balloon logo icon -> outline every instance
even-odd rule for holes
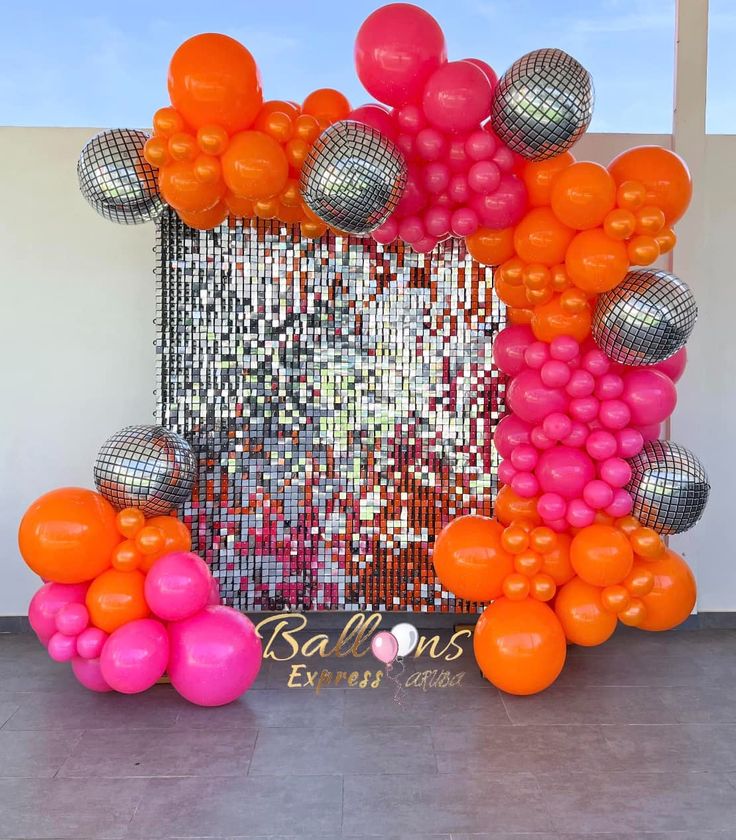
[[[372,652],[377,659],[384,664],[389,665],[397,658],[399,651],[399,644],[396,638],[388,631],[381,631],[376,633],[371,642],[371,648]]]
[[[417,629],[411,624],[406,621],[395,626],[391,629],[390,633],[396,640],[398,644],[398,657],[404,657],[408,656],[413,652],[417,645],[419,637]]]

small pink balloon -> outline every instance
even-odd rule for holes
[[[457,173],[465,173],[470,165],[471,162],[465,149],[465,137],[456,137],[450,139],[446,156],[446,160],[452,172]]]
[[[583,499],[588,506],[595,510],[601,510],[612,504],[614,496],[614,490],[607,482],[596,479],[589,482],[583,490]]]
[[[207,603],[210,592],[211,573],[206,563],[197,555],[191,552],[174,552],[156,560],[146,576],[144,592],[148,605],[155,615],[166,621],[172,621],[184,619],[200,611]]]
[[[72,636],[68,636],[56,631],[49,640],[47,650],[51,659],[58,662],[64,662],[71,661],[76,654],[76,638]]]
[[[538,458],[538,451],[533,445],[522,443],[514,448],[511,454],[511,462],[516,469],[527,471],[533,470],[536,465]]]
[[[512,481],[517,472],[517,470],[509,459],[505,459],[500,462],[498,469],[498,478],[501,483],[506,484],[511,484]]]
[[[537,512],[545,521],[556,520],[564,520],[567,506],[565,499],[560,495],[556,493],[544,493],[539,498],[537,504]]]
[[[63,584],[52,582],[47,582],[35,593],[30,602],[28,610],[29,623],[43,645],[47,646],[51,637],[57,632],[56,621],[56,615],[63,606],[72,603],[84,604],[89,583],[75,584]]]
[[[381,662],[387,665],[395,661],[398,654],[398,642],[394,636],[388,631],[379,631],[373,637],[371,641],[371,649],[374,656]]]
[[[470,200],[472,193],[468,184],[467,177],[463,174],[456,174],[451,177],[448,187],[447,193],[452,202],[456,205],[463,205]]]
[[[523,498],[533,498],[539,491],[539,484],[534,474],[529,472],[519,471],[512,478],[510,484],[513,491],[519,496]]]
[[[465,141],[465,150],[468,157],[474,161],[486,160],[491,158],[496,148],[496,143],[493,137],[483,130],[478,130],[471,133]]]
[[[399,227],[399,235],[404,242],[408,244],[421,240],[426,235],[421,218],[419,216],[411,215],[400,220]]]
[[[612,457],[602,462],[599,467],[599,472],[600,478],[614,488],[622,488],[631,481],[632,473],[631,466],[626,460],[616,457]]]
[[[492,157],[492,161],[498,166],[502,173],[512,173],[516,161],[513,152],[507,147],[499,142]]]
[[[398,235],[398,222],[393,214],[383,225],[376,229],[371,234],[374,240],[380,244],[386,245],[395,241]]]
[[[490,85],[492,92],[498,83],[498,79],[497,75],[491,66],[486,62],[482,60],[474,58],[463,59],[465,61],[475,65],[477,67],[483,72]]]
[[[615,438],[617,447],[617,451],[611,455],[616,454],[622,458],[631,458],[638,454],[643,447],[644,441],[642,434],[638,430],[631,428],[625,428],[616,432]]]
[[[428,163],[424,168],[423,175],[423,187],[428,193],[437,194],[444,192],[448,187],[450,180],[450,172],[446,164],[440,161]]]
[[[524,361],[528,367],[540,370],[549,359],[549,345],[541,341],[534,341],[526,350],[524,356]]]
[[[562,361],[551,359],[545,362],[540,371],[541,378],[545,385],[549,387],[559,388],[567,385],[571,377],[572,372],[568,364]]]
[[[421,109],[416,104],[407,104],[397,110],[396,115],[396,121],[401,131],[411,134],[417,134],[420,130],[426,126],[426,119]]]
[[[542,426],[542,430],[546,436],[555,441],[560,441],[569,436],[572,431],[572,421],[568,415],[560,412],[554,412],[543,419]]]
[[[579,369],[572,371],[570,378],[565,388],[567,393],[572,397],[576,398],[587,397],[593,394],[595,386],[595,380],[592,374],[585,370]]]
[[[543,451],[547,450],[555,446],[555,441],[547,436],[544,432],[541,426],[537,426],[531,429],[530,438],[531,442],[538,450]]]
[[[602,350],[596,348],[588,351],[584,354],[582,362],[583,368],[595,376],[600,376],[608,372],[611,365],[611,361]]]
[[[430,236],[425,236],[420,239],[411,243],[411,247],[414,252],[423,254],[431,252],[437,246],[438,242],[437,238]]]
[[[431,127],[421,128],[416,137],[414,147],[417,154],[426,162],[437,161],[441,159],[447,147],[447,142],[444,135],[436,129]]]
[[[598,414],[598,419],[603,427],[610,429],[617,430],[627,427],[631,418],[631,412],[627,403],[619,399],[605,399],[600,404]]]
[[[221,603],[220,583],[217,579],[213,577],[210,582],[210,593],[208,599],[207,605],[220,605]]]
[[[567,532],[569,528],[569,524],[565,518],[554,520],[546,520],[545,524],[557,533],[563,533]]]
[[[475,194],[471,200],[471,205],[478,214],[482,225],[494,229],[503,229],[517,224],[524,215],[527,205],[527,196],[526,189],[522,181],[516,176],[510,173],[502,173],[498,186],[495,191],[489,194]],[[494,154],[494,162],[498,164]]]
[[[579,528],[586,527],[594,523],[595,517],[595,511],[582,499],[573,499],[568,505],[566,516],[568,522],[572,527]]]
[[[622,378],[617,373],[609,372],[599,376],[596,382],[595,395],[599,400],[616,399],[622,395],[624,386]]]
[[[627,404],[631,411],[631,421],[634,426],[648,425],[661,422],[668,418],[675,409],[677,401],[677,394],[675,386],[670,378],[661,372],[647,368],[640,368],[629,371],[624,377],[624,390],[622,398]]]
[[[580,345],[575,339],[570,336],[555,336],[550,343],[550,353],[552,358],[564,362],[569,362],[579,355],[580,349]]]
[[[488,160],[482,160],[474,163],[468,172],[468,186],[475,192],[482,194],[488,194],[493,192],[498,186],[500,182],[501,173],[497,165]]]
[[[599,405],[598,400],[591,396],[571,399],[569,403],[569,413],[572,418],[583,423],[588,423],[598,417]]]
[[[88,610],[84,604],[75,603],[71,603],[63,606],[56,615],[56,626],[58,631],[63,634],[69,636],[77,636],[88,626],[90,618]]]
[[[405,132],[397,135],[395,142],[397,146],[407,160],[413,157],[414,151],[414,136]]]
[[[392,117],[387,108],[378,104],[371,103],[359,107],[353,110],[348,116],[348,120],[355,121],[374,128],[386,137],[393,140],[397,134],[396,125]]]
[[[556,493],[567,499],[574,499],[582,496],[583,490],[588,483],[595,478],[595,467],[589,456],[580,449],[562,446],[557,446],[542,453],[539,458],[535,472],[541,488],[544,493]]]
[[[465,61],[454,61],[443,64],[430,76],[425,86],[422,101],[422,107],[425,115],[431,124],[442,130],[457,133],[468,131],[477,126],[490,115],[492,90],[484,72],[475,65]]]
[[[652,369],[656,370],[666,375],[675,383],[681,378],[685,370],[687,362],[687,352],[686,347],[682,347],[679,351],[669,358],[652,366]]]
[[[520,324],[507,326],[497,334],[493,343],[493,362],[504,373],[510,376],[514,376],[522,371],[525,366],[524,355],[527,348],[535,341],[533,333],[529,326]]]
[[[101,654],[104,645],[109,635],[104,631],[96,627],[88,627],[80,633],[76,640],[76,651],[79,657],[86,659],[97,659]]]
[[[606,508],[605,512],[609,515],[617,518],[629,515],[633,508],[633,500],[630,494],[623,489],[619,488],[614,490],[612,503]]]
[[[649,425],[637,425],[636,429],[642,436],[644,443],[654,440],[660,439],[662,436],[662,430],[661,423],[657,422]]]
[[[590,456],[596,460],[602,461],[617,455],[618,445],[616,437],[610,432],[601,429],[591,432],[586,441],[586,450]]]
[[[430,235],[436,237],[441,237],[446,235],[450,232],[451,216],[450,210],[446,207],[435,204],[426,210],[423,217],[425,230]]]
[[[403,193],[395,212],[399,217],[403,217],[416,214],[425,207],[428,201],[427,194],[421,185],[421,174],[418,170],[410,168],[407,177]]]
[[[142,619],[131,621],[115,630],[106,641],[101,654],[100,662],[103,679],[115,690],[125,694],[135,694],[146,690],[155,684],[161,677],[166,669],[169,658],[169,641],[167,631],[162,623],[154,619]]]
[[[589,435],[589,429],[587,425],[578,421],[573,421],[570,434],[561,441],[565,446],[578,447],[584,446]]]
[[[477,230],[479,225],[478,218],[474,210],[467,207],[461,207],[454,211],[451,216],[451,229],[453,234],[457,237],[463,237],[472,235]]]
[[[509,414],[502,418],[496,427],[493,438],[496,449],[502,458],[510,458],[514,450],[521,445],[529,443],[531,427],[514,414]]]
[[[507,390],[507,404],[510,410],[529,423],[539,423],[549,414],[556,412],[567,412],[568,398],[562,390],[547,388],[542,381],[538,371],[527,369],[518,374],[510,383]]]
[[[75,677],[81,685],[89,690],[100,693],[106,693],[113,690],[105,680],[102,675],[99,658],[88,659],[77,656],[71,660],[71,666]]]

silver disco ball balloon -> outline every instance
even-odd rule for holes
[[[626,489],[634,499],[633,513],[643,524],[664,535],[681,533],[688,530],[701,518],[708,499],[710,488],[706,471],[698,459],[686,448],[670,441],[657,440],[646,443],[641,452],[629,461],[632,468],[632,479]]]
[[[150,135],[143,131],[127,129],[110,129],[100,133],[87,142],[80,155],[77,170],[80,189],[85,200],[104,218],[120,224],[133,225],[155,220],[163,213],[165,206],[159,194],[157,173],[143,157],[143,147]]]
[[[494,92],[491,116],[492,127],[504,144],[528,160],[541,160],[553,157],[571,148],[586,131],[592,118],[594,98],[592,78],[586,69],[570,55],[559,49],[541,49],[526,54],[512,64],[499,80]]]
[[[401,197],[406,180],[406,164],[403,156],[395,144],[372,127],[354,121],[340,121],[327,128],[315,142],[302,168],[301,188],[305,202],[322,221],[345,232],[356,234],[367,234],[379,227],[395,209]]]
[[[622,364],[636,366],[652,365],[669,358],[685,345],[694,327],[697,316],[697,305],[691,289],[675,275],[661,270],[637,269],[629,272],[623,282],[611,291],[598,296],[593,316],[592,331],[596,343],[611,359]]]
[[[195,458],[189,443],[179,435],[160,426],[148,425],[137,425],[124,428],[106,441],[99,451],[94,465],[94,478],[97,489],[116,509],[131,507],[139,508],[148,516],[164,515],[180,505],[190,496],[196,472]]]

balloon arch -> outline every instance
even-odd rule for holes
[[[361,26],[355,42],[355,70],[374,102],[353,108],[337,89],[314,90],[302,103],[263,99],[259,69],[247,48],[223,34],[199,34],[178,47],[170,63],[168,82],[171,104],[153,114],[153,134],[123,129],[104,131],[84,146],[78,165],[81,193],[104,218],[128,225],[157,219],[168,204],[192,228],[211,229],[234,217],[273,219],[298,226],[306,238],[333,233],[370,236],[383,245],[399,239],[415,252],[428,253],[447,237],[462,238],[474,260],[493,267],[496,293],[507,306],[508,325],[494,340],[494,361],[507,377],[507,413],[496,430],[494,445],[502,458],[494,518],[461,516],[437,535],[433,559],[439,581],[458,597],[488,603],[474,634],[474,650],[483,673],[495,686],[517,695],[538,692],[554,682],[564,665],[567,643],[598,646],[610,637],[619,622],[651,631],[670,629],[690,615],[697,594],[688,564],[661,539],[691,528],[702,514],[710,490],[704,469],[692,452],[661,437],[663,424],[673,411],[697,310],[691,290],[676,275],[650,267],[676,244],[673,226],[687,210],[692,188],[687,166],[664,147],[638,146],[619,155],[607,166],[575,159],[571,151],[593,117],[593,85],[588,71],[559,49],[540,49],[518,59],[500,78],[483,59],[448,61],[443,31],[433,17],[416,6],[397,2],[374,11]],[[142,691],[168,670],[175,688],[194,702],[216,706],[245,691],[259,670],[260,646],[249,620],[218,603],[208,568],[193,554],[187,528],[167,513],[191,490],[191,454],[185,441],[161,428],[137,427],[120,432],[102,448],[94,474],[98,491],[56,490],[32,504],[21,525],[20,546],[27,563],[47,581],[30,605],[31,622],[53,658],[71,662],[80,681],[94,690]]]

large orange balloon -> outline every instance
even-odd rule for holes
[[[514,246],[517,253],[522,260],[532,263],[540,263],[550,266],[560,263],[565,259],[566,251],[574,235],[574,231],[562,223],[548,207],[539,207],[529,211],[514,229]]]
[[[168,88],[172,104],[190,126],[197,128],[211,124],[223,126],[230,134],[248,128],[255,118],[263,102],[260,74],[251,53],[239,42],[223,34],[205,33],[189,38],[175,52],[169,65]]]
[[[568,247],[565,259],[565,264],[570,280],[577,286],[587,292],[597,294],[610,290],[622,282],[629,268],[629,260],[626,246],[623,242],[612,239],[606,235],[602,228],[594,228],[578,233]]]
[[[311,115],[317,118],[323,118],[331,123],[346,119],[351,109],[349,102],[343,94],[336,90],[328,88],[316,90],[309,94],[304,101],[302,107],[303,113]]]
[[[627,536],[620,530],[610,525],[594,524],[581,529],[573,539],[571,546],[571,563],[577,574],[585,581],[596,586],[603,587],[619,583],[625,579],[632,569],[634,558],[633,550]]]
[[[540,341],[550,342],[557,336],[570,336],[581,342],[591,334],[592,313],[589,306],[583,305],[580,311],[572,312],[562,306],[560,296],[556,296],[546,304],[537,305],[534,309],[531,321],[531,326],[535,336]]]
[[[556,534],[556,544],[552,550],[543,554],[543,560],[542,571],[550,576],[558,586],[564,585],[575,576],[575,572],[570,561],[570,552],[571,538],[568,534]]]
[[[499,491],[494,502],[494,513],[499,522],[508,526],[513,520],[525,520],[534,525],[541,525],[541,519],[537,512],[537,497],[525,498],[515,493],[510,485],[505,485]]]
[[[42,496],[31,505],[23,516],[19,530],[19,549],[27,565],[44,580],[68,584],[81,583],[92,579],[110,567],[113,548],[123,540],[116,527],[116,515],[112,506],[99,494],[88,489],[71,487],[54,490]]]
[[[201,213],[215,206],[225,194],[225,185],[222,180],[202,181],[196,175],[193,163],[189,161],[175,161],[162,167],[159,172],[159,183],[162,196],[167,203],[179,212],[190,213]]]
[[[458,597],[470,600],[485,601],[498,597],[502,590],[503,579],[514,570],[512,557],[501,547],[502,526],[495,520],[483,516],[469,515],[456,518],[444,528],[436,539],[433,555],[434,569],[443,586]]]
[[[187,225],[192,228],[200,230],[208,230],[218,226],[227,218],[228,212],[228,206],[224,201],[220,201],[212,207],[206,210],[198,212],[192,212],[178,211],[179,218]]]
[[[521,176],[527,190],[528,202],[531,207],[550,205],[552,184],[557,175],[572,164],[575,160],[572,154],[567,151],[552,158],[540,161],[531,161],[524,164],[521,172]]]
[[[160,557],[173,552],[189,552],[191,548],[191,533],[185,524],[173,516],[159,516],[148,519],[146,525],[160,529],[164,536],[164,546],[159,552],[149,555],[145,553],[139,567],[145,572],[149,571],[154,562]]]
[[[516,308],[524,308],[529,306],[526,294],[526,288],[523,283],[519,284],[515,284],[509,283],[504,272],[500,270],[495,270],[493,279],[494,289],[499,299],[509,307]]]
[[[138,571],[121,571],[110,569],[99,576],[91,584],[86,596],[86,604],[93,625],[109,633],[131,621],[147,617],[150,612],[144,596],[145,575]]]
[[[557,217],[563,224],[578,230],[593,228],[602,224],[607,214],[616,206],[616,184],[606,168],[599,164],[591,162],[577,162],[561,171],[554,180],[551,192],[551,207]]]
[[[564,630],[567,639],[576,644],[584,646],[595,646],[603,643],[612,635],[616,627],[617,619],[615,614],[607,611],[603,606],[601,599],[601,589],[575,577],[559,589],[555,601],[555,612]]]
[[[473,640],[475,656],[484,676],[500,689],[511,694],[526,695],[537,693],[551,685],[560,674],[566,660],[566,640],[561,624],[548,605],[534,599],[516,601],[500,598],[486,608],[476,624]]]
[[[689,205],[692,195],[692,183],[689,171],[684,161],[674,152],[658,146],[639,146],[626,151],[614,158],[608,168],[617,185],[629,181],[638,182],[644,185],[646,192],[646,204],[656,206],[664,212],[667,224],[671,225],[683,215]]]
[[[473,258],[484,265],[499,265],[514,256],[515,252],[513,242],[514,229],[511,227],[497,230],[481,227],[474,233],[466,237],[465,241],[467,249]]]
[[[663,555],[646,563],[646,568],[654,573],[654,586],[649,594],[641,597],[646,609],[646,615],[639,627],[646,630],[655,631],[669,630],[683,622],[690,614],[695,604],[697,592],[695,580],[692,571],[684,559],[674,551],[667,549]]]
[[[285,187],[289,175],[288,163],[283,149],[279,143],[267,134],[257,131],[246,131],[234,136],[221,159],[224,180],[230,190],[238,196],[254,200],[268,199],[279,194]]]

